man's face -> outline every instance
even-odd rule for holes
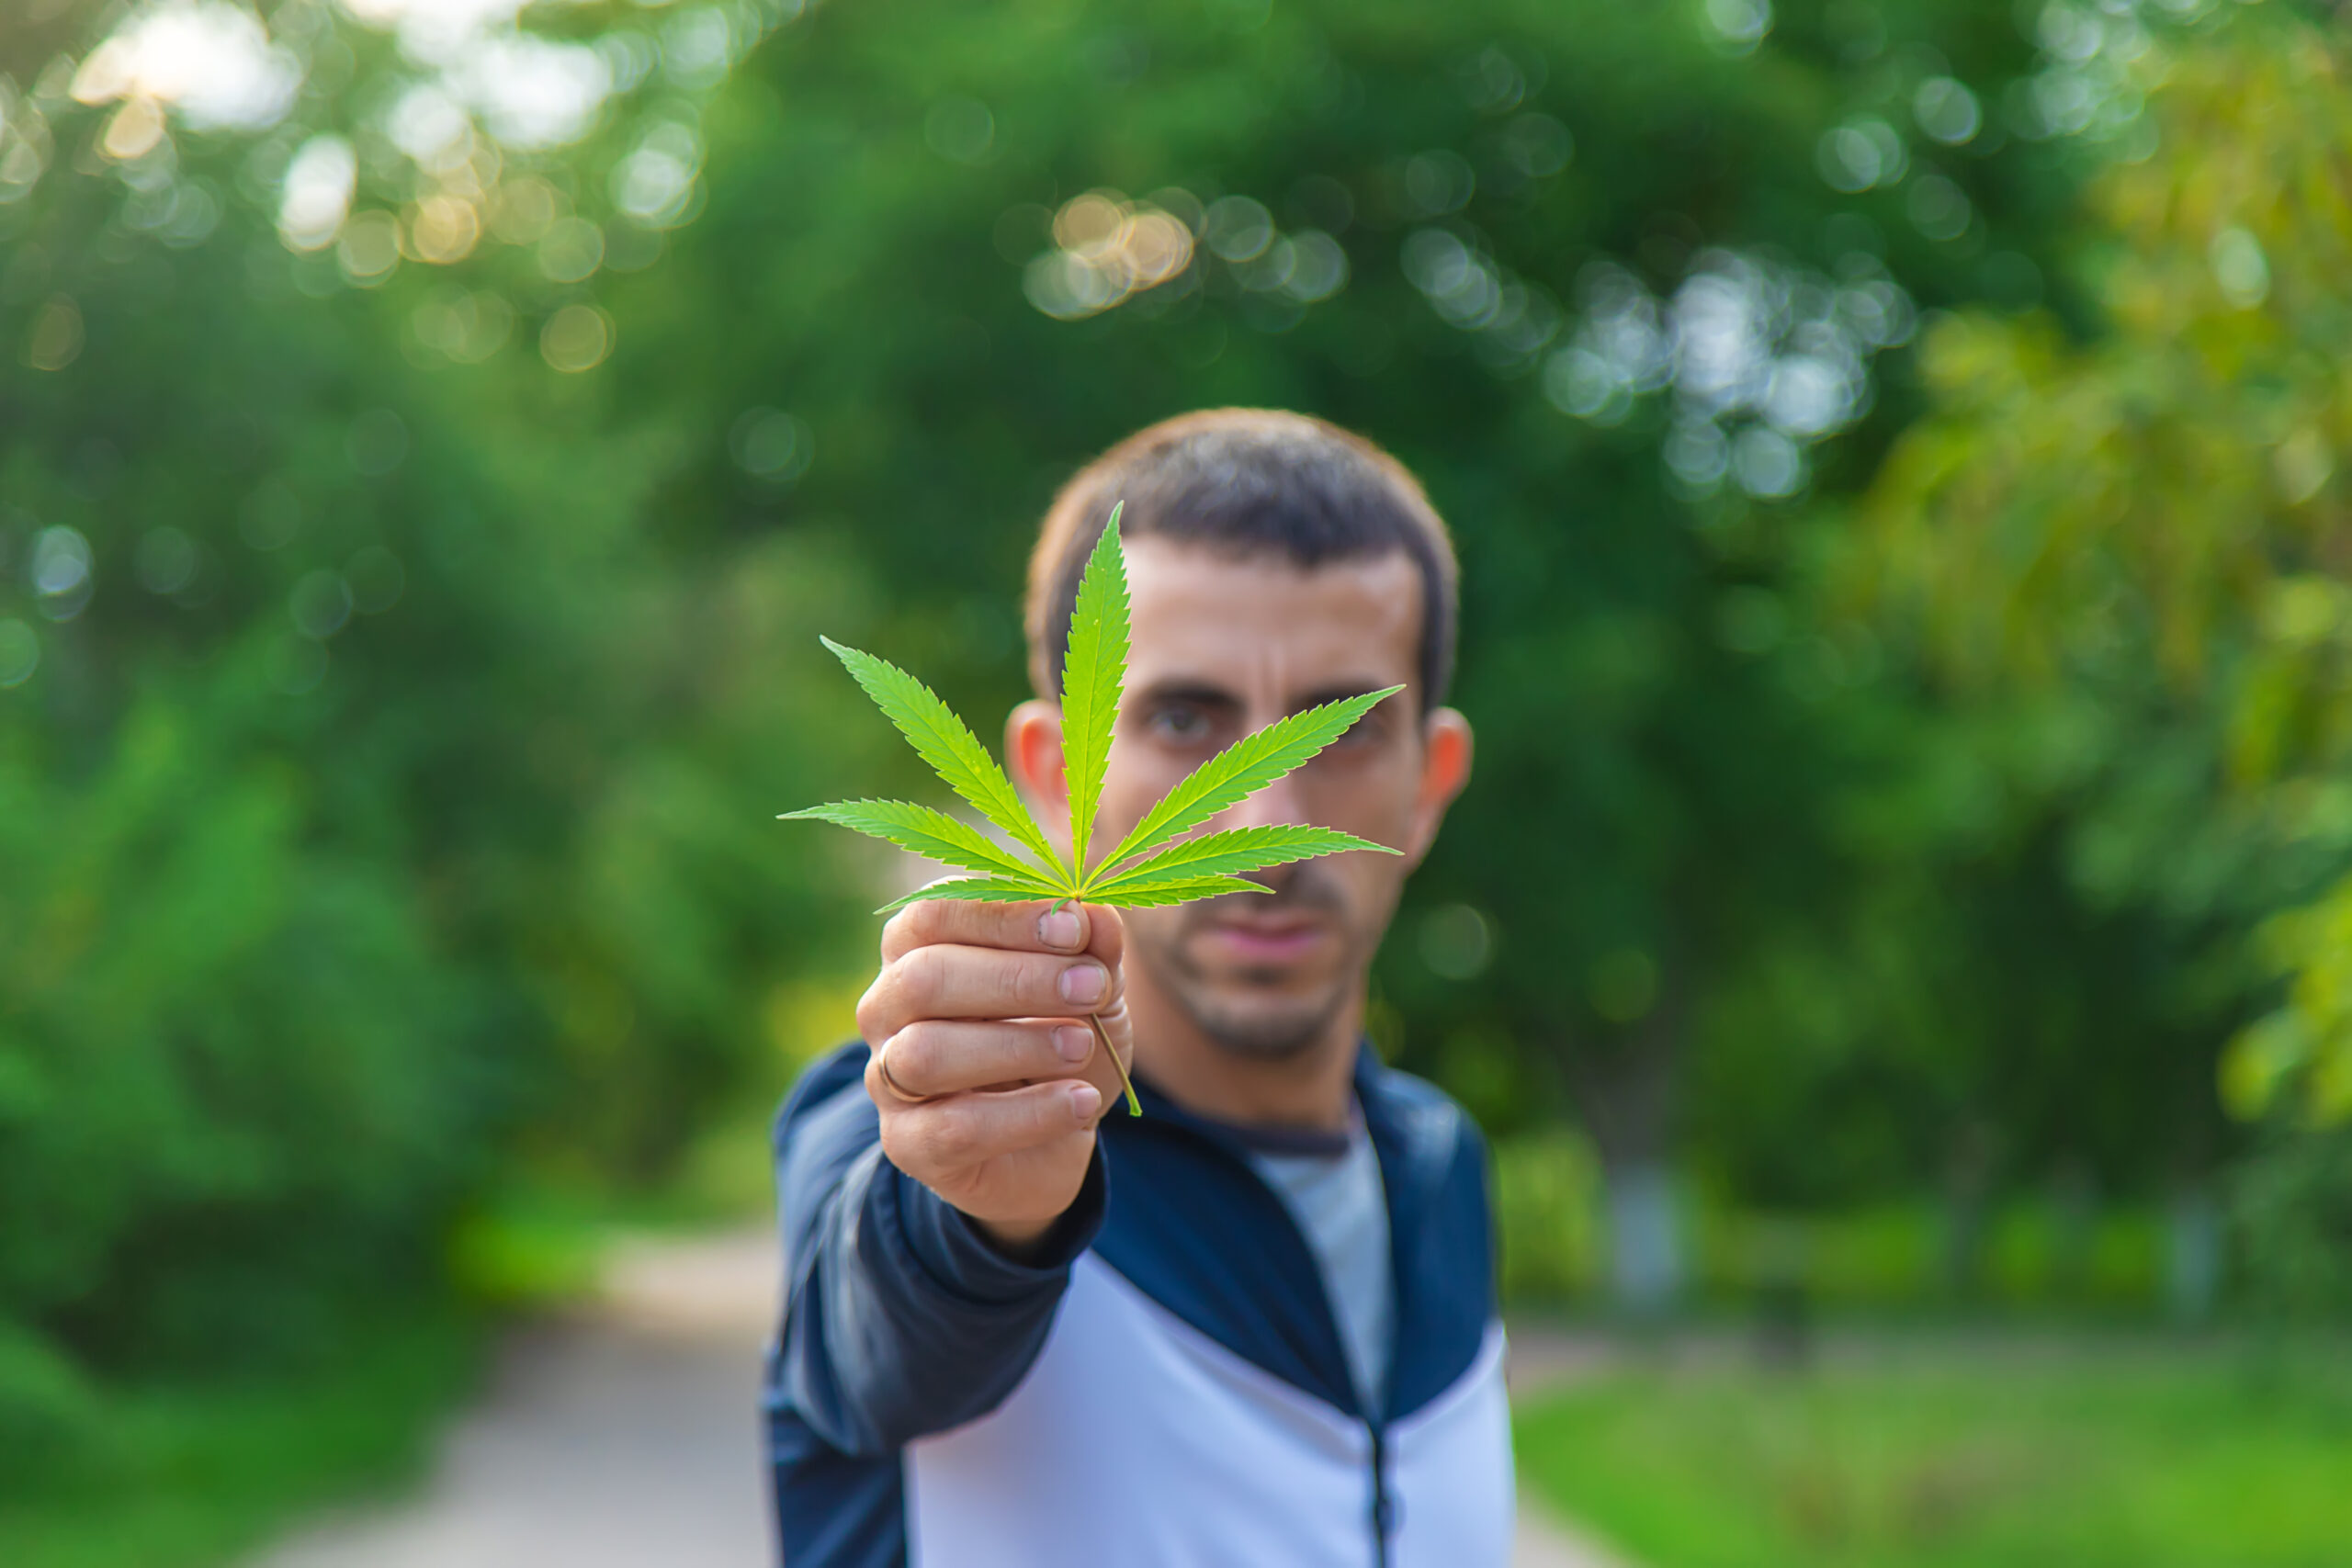
[[[1366,967],[1393,913],[1404,876],[1419,863],[1468,765],[1468,734],[1457,714],[1421,719],[1418,654],[1423,595],[1418,569],[1403,551],[1304,570],[1277,556],[1228,557],[1204,548],[1146,536],[1125,546],[1132,601],[1132,654],[1093,848],[1104,852],[1193,768],[1249,733],[1312,705],[1390,686],[1407,686],[1306,765],[1213,821],[1210,829],[1299,822],[1343,830],[1405,852],[1396,856],[1352,852],[1253,874],[1272,895],[1231,895],[1172,908],[1124,911],[1131,951],[1143,968],[1216,1044],[1239,1055],[1277,1059],[1306,1050],[1361,997]]]

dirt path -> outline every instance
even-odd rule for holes
[[[322,1518],[254,1562],[247,1568],[767,1568],[770,1553],[754,1406],[760,1344],[769,1325],[775,1262],[764,1235],[624,1247],[614,1258],[602,1301],[573,1322],[535,1328],[511,1339],[481,1404],[451,1427],[423,1493],[396,1506]],[[1512,1568],[1623,1568],[1622,1564],[1551,1522],[1525,1514]],[[1591,1359],[1589,1347],[1537,1337],[1513,1354],[1515,1389],[1574,1374]]]

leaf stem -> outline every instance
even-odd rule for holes
[[[1126,1066],[1122,1063],[1099,1018],[1090,1013],[1088,1020],[1103,1049],[1112,1061],[1122,1084],[1130,1115],[1139,1117],[1141,1113],[1139,1102]]]
[[[1121,1060],[1098,1016],[1088,1014],[1087,1019],[1102,1048],[1113,1063],[1121,1082],[1130,1116],[1141,1117],[1140,1104],[1125,1065]],[[1064,896],[1051,907],[1051,911],[1058,911],[1075,900],[1075,896]]]

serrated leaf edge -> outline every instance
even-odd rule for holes
[[[873,911],[876,914],[890,914],[913,903],[931,899],[1018,902],[1040,899],[1063,899],[1069,897],[1068,891],[1042,882],[1021,882],[1009,878],[970,877],[944,879],[921,886]]]
[[[1069,865],[1075,883],[1086,881],[1086,859],[1104,781],[1129,651],[1130,608],[1119,529],[1123,502],[1114,507],[1087,562],[1077,591],[1066,648],[1061,694],[1065,785],[1070,834]]]
[[[1167,845],[1148,858],[1125,867],[1088,891],[1094,899],[1126,887],[1155,886],[1216,874],[1231,874],[1344,852],[1366,851],[1396,855],[1402,852],[1340,830],[1304,824],[1278,824],[1222,830]]]
[[[964,721],[922,682],[888,660],[821,637],[819,640],[840,660],[865,691],[945,784],[1061,876],[1071,873],[1020,798],[1009,777]],[[922,728],[934,748],[969,775],[968,783],[956,777],[927,750],[916,729]],[[912,692],[891,692],[886,677],[895,677]]]
[[[983,874],[1043,878],[1052,875],[1052,868],[1038,866],[994,841],[957,818],[915,803],[867,798],[831,803],[778,815],[779,820],[804,819],[822,820],[889,843],[907,852]],[[870,817],[882,810],[909,813],[917,820],[897,832],[848,818],[854,814]]]
[[[1272,894],[1273,888],[1238,876],[1212,875],[1127,889],[1113,896],[1092,897],[1089,901],[1113,908],[1129,908],[1162,907],[1229,893]]]
[[[1401,685],[1326,704],[1286,716],[1242,739],[1199,765],[1157,803],[1101,863],[1106,868],[1116,868],[1131,858],[1159,847],[1305,764],[1382,700],[1406,689]],[[1295,760],[1263,779],[1233,792],[1234,785],[1320,729],[1329,731]],[[1247,761],[1232,761],[1247,753]],[[1230,771],[1218,778],[1220,767]]]

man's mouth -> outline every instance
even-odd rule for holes
[[[1258,965],[1286,963],[1305,956],[1323,939],[1329,927],[1324,921],[1309,914],[1295,913],[1251,917],[1222,917],[1208,923],[1202,935],[1221,954],[1245,964]]]

